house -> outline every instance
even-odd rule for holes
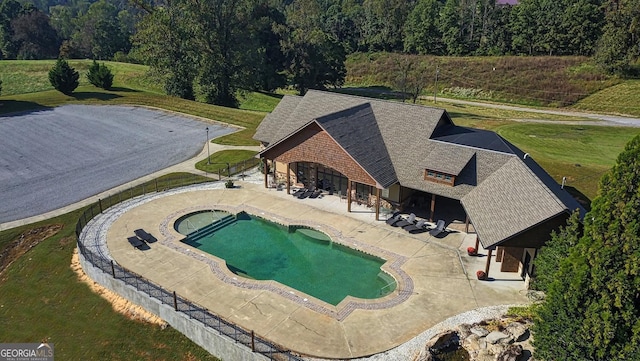
[[[347,213],[354,199],[366,201],[374,207],[378,221],[381,204],[398,209],[413,207],[421,208],[430,220],[439,219],[438,214],[448,207],[456,207],[465,213],[466,231],[471,224],[477,235],[477,244],[490,252],[485,270],[488,275],[492,252],[497,251],[496,260],[500,262],[502,272],[520,272],[525,279],[532,271],[531,261],[540,247],[549,239],[552,231],[564,224],[572,211],[577,210],[584,214],[584,209],[528,155],[494,132],[457,126],[444,109],[333,93],[311,90],[304,96],[284,96],[274,111],[265,117],[253,137],[265,146],[258,156],[271,163],[275,180],[286,183],[288,193],[292,184],[319,187],[347,197]],[[269,184],[265,173],[265,187]],[[447,204],[438,209],[436,204]]]

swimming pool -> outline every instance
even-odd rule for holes
[[[225,260],[230,271],[240,276],[260,280],[274,280],[336,306],[348,295],[359,298],[372,299],[381,297],[393,291],[396,285],[395,279],[380,269],[386,261],[381,259],[333,242],[326,234],[310,228],[297,226],[283,226],[255,216],[242,212],[235,216],[229,215],[225,216],[219,211],[197,212],[178,219],[174,225],[175,230],[183,229],[182,234],[189,234],[182,242]],[[209,219],[208,224],[200,226],[198,231],[184,231],[186,223],[194,224]]]

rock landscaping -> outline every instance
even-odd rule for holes
[[[498,319],[492,319],[472,324],[461,324],[448,331],[443,332],[435,336],[428,341],[416,361],[443,361],[448,360],[455,361],[533,361],[532,357],[533,349],[529,329],[531,325],[530,321],[518,318],[514,318],[506,316]]]

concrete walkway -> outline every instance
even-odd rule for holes
[[[375,214],[365,207],[354,205],[351,213],[346,213],[346,203],[337,196],[300,200],[275,189],[264,189],[258,176],[245,182],[239,181],[240,188],[226,190],[218,184],[200,186],[214,189],[203,189],[160,197],[125,210],[110,226],[105,236],[110,256],[123,266],[207,308],[217,314],[287,348],[305,355],[322,358],[356,358],[379,353],[403,344],[449,317],[484,306],[526,303],[524,283],[512,274],[510,280],[492,272],[493,282],[483,282],[475,279],[475,267],[477,257],[469,258],[464,251],[475,239],[475,235],[454,231],[439,240],[426,233],[413,235],[375,220]],[[358,249],[386,254],[395,259],[408,280],[399,279],[399,289],[381,299],[368,301],[348,299],[335,307],[274,282],[244,280],[228,271],[223,260],[204,254],[178,241],[180,237],[173,229],[173,222],[179,217],[196,209],[249,209],[267,216],[300,224],[317,224],[319,228],[328,227],[339,237],[338,241]],[[138,228],[143,228],[161,240],[145,251],[134,250],[126,240]],[[390,271],[395,278],[399,273]]]

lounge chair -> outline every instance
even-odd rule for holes
[[[127,239],[130,244],[135,248],[141,249],[140,248],[145,245],[146,245],[144,242],[137,237],[133,236],[135,237],[128,237]]]
[[[391,217],[386,220],[386,222],[388,225],[392,225],[402,219],[401,216],[400,212],[395,212]]]
[[[415,224],[410,225],[402,228],[404,229],[404,230],[410,233],[419,233],[424,232],[427,230],[426,225],[426,220],[420,220]]]
[[[412,225],[416,222],[416,217],[414,213],[412,213],[405,219],[403,219],[391,225],[395,227],[399,227],[403,228],[407,226]]]
[[[312,187],[307,189],[306,190],[306,191],[302,193],[297,196],[298,199],[304,199],[309,197],[314,193],[315,189],[316,188]]]
[[[147,242],[148,243],[152,243],[157,241],[157,239],[153,236],[142,229],[135,229],[134,232],[138,238],[139,238]]]
[[[435,236],[437,236],[443,232],[444,232],[445,224],[444,220],[438,220],[435,228],[430,231],[430,235]]]
[[[322,191],[320,189],[316,189],[316,190],[312,192],[312,194],[308,197],[311,198],[317,198],[321,195]]]
[[[306,192],[307,189],[305,188],[301,188],[292,193],[292,196],[297,197],[303,193]]]

